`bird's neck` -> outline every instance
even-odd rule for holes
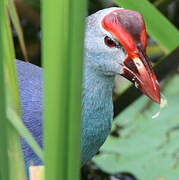
[[[83,112],[82,116],[83,118],[82,139],[82,158],[84,161],[83,163],[93,156],[104,142],[106,138],[109,134],[111,127],[113,115],[112,92],[112,90],[114,82],[114,77],[106,76],[103,75],[94,71],[94,70],[86,68],[84,72],[83,85]]]
[[[114,76],[107,76],[99,72],[99,73],[92,69],[87,68],[84,70],[83,89],[83,99],[86,98],[89,100],[87,102],[92,104],[92,107],[89,108],[95,109],[94,110],[99,108],[101,106],[105,106],[106,103],[110,101],[111,103],[112,101],[112,89],[114,85]],[[83,102],[84,103],[87,101]]]
[[[100,122],[103,123],[107,123],[104,121],[110,122],[112,119],[111,115],[113,115],[113,110],[112,95],[112,91],[114,83],[114,77],[112,76],[105,76],[89,70],[84,72],[83,89],[83,110],[85,114],[85,117],[88,117],[88,119],[91,123],[96,124]]]

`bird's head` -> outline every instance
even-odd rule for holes
[[[110,8],[99,11],[92,15],[87,18],[87,24],[85,36],[85,48],[86,64],[93,70],[106,76],[114,76],[119,74],[136,84],[139,89],[150,98],[155,102],[160,103],[160,91],[159,87],[158,82],[155,75],[146,53],[147,41],[146,30],[143,18],[140,13],[132,10],[123,9],[119,8]]]

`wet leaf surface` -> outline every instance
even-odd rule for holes
[[[101,153],[92,160],[104,171],[110,174],[113,174],[121,172],[129,172],[135,176],[142,180],[153,180],[160,179],[171,180],[175,180],[179,179],[179,141],[178,143],[179,135],[179,109],[178,111],[179,103],[179,75],[175,75],[167,84],[164,89],[163,93],[166,97],[168,101],[168,107],[164,108],[156,119],[152,119],[152,117],[159,109],[159,105],[153,103],[149,103],[147,97],[143,96],[118,116],[115,123],[118,126],[123,128],[118,129],[114,127],[113,128],[112,134],[107,140],[101,149]],[[116,134],[120,134],[120,136],[116,139]]]

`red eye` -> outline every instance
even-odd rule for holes
[[[112,47],[116,46],[116,44],[110,37],[106,36],[104,40],[106,45],[110,47]]]

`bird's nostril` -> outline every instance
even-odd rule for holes
[[[129,58],[127,58],[124,62],[125,66],[127,67],[135,73],[139,73],[135,63],[133,62],[134,61]]]
[[[136,63],[136,64],[139,68],[141,66],[140,63]]]

